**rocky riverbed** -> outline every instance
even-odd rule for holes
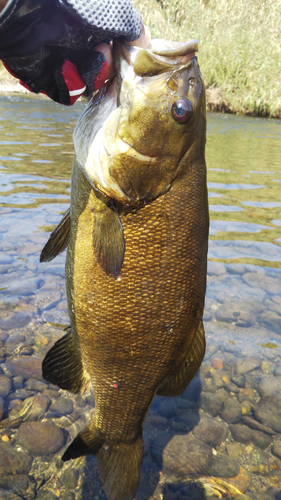
[[[281,277],[279,270],[247,265],[227,265],[209,261],[205,321],[207,348],[205,359],[197,375],[183,394],[177,398],[156,397],[144,425],[145,450],[141,481],[137,498],[143,500],[150,498],[169,500],[193,500],[209,498],[227,498],[261,500],[279,499],[281,487],[281,359],[280,355]],[[94,395],[74,396],[42,380],[41,371],[42,358],[51,345],[63,334],[62,327],[68,323],[64,284],[63,256],[46,266],[36,264],[32,257],[41,245],[42,235],[34,235],[34,240],[25,243],[23,259],[15,262],[13,241],[1,247],[0,266],[1,275],[0,360],[0,498],[12,500],[95,499],[104,498],[94,456],[63,464],[60,458],[66,446],[89,420],[94,406]],[[19,282],[19,276],[23,274],[26,280]]]

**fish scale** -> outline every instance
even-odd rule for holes
[[[69,243],[66,270],[71,282],[67,279],[68,299],[71,303],[70,289],[74,291],[74,318],[84,358],[84,366],[93,384],[96,400],[96,423],[108,440],[115,441],[122,435],[123,440],[132,439],[138,435],[140,425],[158,386],[168,371],[179,365],[193,340],[202,312],[205,284],[206,262],[202,256],[206,254],[206,238],[201,237],[206,231],[206,217],[207,205],[204,191],[199,197],[197,191],[191,191],[191,178],[201,176],[197,170],[186,176],[185,182],[177,183],[168,193],[134,213],[121,217],[126,241],[126,251],[121,273],[121,282],[107,276],[100,267],[94,254],[92,239],[92,212],[95,201],[95,194],[79,169],[72,175],[79,177],[74,184],[79,186],[79,193],[72,189],[72,196],[75,201],[79,198],[80,212],[74,204],[72,223],[72,235]],[[121,381],[122,387],[115,389],[109,386],[115,381]],[[92,276],[95,276],[95,287],[92,294],[88,291],[92,289]],[[83,197],[87,199],[86,207],[80,202]],[[91,347],[89,356],[89,336],[91,336]],[[171,334],[171,329],[176,330],[176,335]],[[143,227],[147,232],[143,238]],[[94,389],[98,380],[98,390]],[[166,262],[169,255],[169,266]],[[132,406],[134,400],[134,412]]]

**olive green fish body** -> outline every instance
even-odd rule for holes
[[[68,243],[66,266],[66,283],[70,323],[69,332],[50,349],[43,362],[43,377],[74,393],[82,392],[92,385],[95,396],[95,411],[89,425],[81,431],[67,449],[62,458],[66,460],[89,454],[97,455],[104,488],[110,500],[133,500],[138,484],[143,451],[142,425],[154,395],[176,396],[184,390],[199,368],[205,353],[204,330],[202,320],[205,296],[208,230],[208,213],[205,158],[206,122],[205,90],[195,55],[196,43],[166,45],[163,41],[154,50],[129,50],[117,59],[117,79],[111,83],[91,103],[78,122],[74,135],[76,154],[72,176],[71,209],[51,236],[41,255],[42,260],[51,260]]]
[[[108,441],[130,441],[136,438],[155,392],[162,381],[171,373],[175,372],[187,354],[199,325],[203,312],[205,288],[208,219],[205,174],[205,165],[193,165],[190,172],[175,184],[169,192],[139,210],[121,216],[126,244],[125,256],[119,278],[115,279],[105,274],[94,253],[93,232],[95,203],[100,203],[91,187],[78,167],[74,167],[72,192],[71,217],[72,225],[66,265],[67,289],[71,320],[79,340],[84,368],[93,384],[96,403],[95,423]]]

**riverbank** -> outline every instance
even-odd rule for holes
[[[244,113],[240,110],[236,110],[226,98],[226,97],[219,89],[214,87],[206,88],[207,106],[208,111],[214,111],[227,113],[251,114],[255,115],[255,113],[248,112]],[[0,67],[0,95],[7,94],[24,94],[42,99],[47,99],[49,98],[42,94],[32,94],[27,90],[14,78],[2,67]],[[280,114],[276,117],[281,118],[281,110]]]
[[[281,118],[281,33],[280,29],[281,3],[274,0],[263,1],[259,0],[188,0],[159,0],[151,2],[151,0],[133,0],[134,5],[141,13],[144,21],[150,28],[153,38],[183,41],[194,38],[198,39],[199,45],[199,61],[207,90],[208,110]]]
[[[281,15],[281,3],[274,0],[263,2],[258,0],[195,0],[165,0],[132,0],[142,14],[144,23],[148,25],[154,38],[183,41],[194,38],[199,40],[199,61],[207,90],[207,107],[209,111],[214,111],[281,118],[281,32],[279,26]],[[27,92],[4,69],[0,67],[0,92]]]

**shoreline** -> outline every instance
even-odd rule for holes
[[[243,115],[245,116],[262,117],[267,118],[271,115],[264,113],[254,113],[250,111],[234,109],[225,97],[219,88],[215,87],[206,88],[206,99],[207,111],[214,112]],[[29,96],[45,100],[49,100],[49,98],[43,94],[35,94],[30,92],[26,89],[15,79],[8,74],[5,69],[0,69],[0,95],[11,94]],[[280,116],[272,116],[270,118],[281,119],[281,109],[279,115]]]

